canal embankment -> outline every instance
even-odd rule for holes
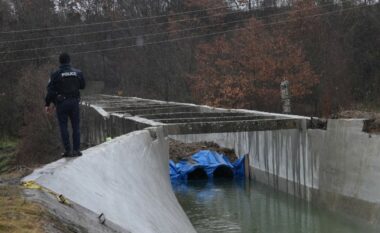
[[[306,200],[313,204],[360,217],[368,223],[378,224],[380,179],[378,179],[380,162],[378,156],[380,136],[363,131],[365,119],[339,119],[324,121],[315,120],[307,117],[266,113],[246,110],[224,109],[170,102],[111,96],[95,96],[84,101],[82,110],[83,140],[89,147],[98,145],[87,150],[81,158],[63,163],[58,161],[35,173],[44,175],[31,177],[39,183],[63,194],[73,201],[97,214],[106,213],[107,219],[129,231],[143,225],[151,230],[141,232],[165,232],[169,229],[179,229],[174,220],[180,219],[190,232],[194,230],[172,192],[168,173],[168,141],[172,139],[185,143],[212,142],[226,148],[232,148],[238,156],[247,154],[249,159],[249,175],[251,179],[275,189]],[[138,221],[139,226],[122,216],[141,211]],[[130,198],[126,205],[115,204],[114,197],[122,202],[121,194]],[[72,178],[64,185],[59,187],[58,183],[64,181],[66,176]],[[102,185],[81,186],[84,183],[94,184],[95,180]],[[152,183],[146,191],[143,187],[145,182]],[[79,183],[74,185],[75,189],[69,188],[72,180]],[[103,191],[101,187],[109,185],[116,185]],[[129,192],[117,187],[123,183]],[[141,208],[147,204],[146,197],[150,202],[149,208]],[[50,176],[54,178],[48,182],[43,177]],[[149,196],[145,193],[156,193],[160,195]],[[82,177],[78,173],[91,175]],[[125,160],[129,155],[133,160]],[[163,215],[162,209],[169,212]],[[114,210],[121,207],[122,212]],[[122,177],[130,177],[129,181]],[[161,215],[159,220],[155,215]],[[112,165],[107,162],[112,161]]]
[[[64,158],[34,171],[31,175],[23,178],[23,182],[32,182],[63,197],[71,203],[75,203],[83,209],[87,209],[96,216],[106,220],[96,224],[105,224],[112,229],[122,229],[115,232],[168,233],[182,232],[191,233],[195,231],[186,215],[179,204],[173,192],[169,178],[168,165],[169,147],[161,128],[137,131],[113,139],[84,151],[82,156],[77,158]]]

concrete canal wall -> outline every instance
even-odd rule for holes
[[[212,141],[224,147],[230,148],[234,148],[236,153],[240,155],[249,154],[250,177],[257,181],[271,186],[278,190],[310,200],[311,198],[312,189],[318,189],[318,174],[319,172],[317,160],[309,152],[308,141],[304,132],[296,129],[282,130],[246,132],[226,133],[201,134],[187,135],[170,135],[171,138],[184,142]]]
[[[319,158],[319,188],[314,202],[320,203],[331,209],[341,210],[347,213],[352,214],[365,219],[371,223],[380,224],[380,135],[372,134],[363,132],[363,128],[364,120],[328,120],[327,131],[315,130],[308,130],[308,134],[312,156]]]
[[[102,104],[99,109],[96,104],[86,107],[84,117],[89,130],[85,131],[85,139],[91,144],[97,144],[103,141],[108,137],[114,137],[143,128],[155,126],[163,126],[165,134],[174,139],[185,142],[212,141],[224,147],[233,148],[238,155],[249,154],[251,178],[257,181],[271,186],[278,190],[297,196],[332,209],[359,216],[369,222],[379,224],[380,220],[380,136],[363,132],[364,119],[351,120],[347,119],[328,120],[327,126],[320,129],[311,126],[310,119],[306,117],[267,113],[247,110],[231,110],[186,104],[158,101],[153,100],[148,103],[155,107],[151,112],[145,107],[128,107],[130,111],[136,114],[127,114],[116,112],[102,111]],[[143,99],[130,98],[136,101],[143,101]]]
[[[31,175],[24,178],[24,182],[33,181],[45,188],[63,196],[73,203],[92,212],[96,216],[102,216],[105,220],[104,224],[116,232],[163,233],[195,233],[195,230],[174,195],[169,178],[168,163],[168,143],[164,137],[162,128],[137,131],[116,138],[110,141],[83,151],[83,156],[76,158],[64,158],[34,171]],[[82,208],[74,208],[80,212]],[[117,225],[117,229],[112,227]]]
[[[372,223],[380,224],[380,136],[363,132],[364,120],[339,119],[341,120],[328,120],[327,130],[302,128],[298,129],[246,132],[237,132],[202,134],[171,135],[172,138],[184,142],[213,141],[224,147],[234,148],[238,155],[249,154],[251,171],[251,178],[257,181],[271,186],[279,190],[308,200],[334,210],[338,210],[364,219]]]

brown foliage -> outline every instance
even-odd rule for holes
[[[46,87],[52,68],[54,67],[48,64],[37,69],[30,67],[25,68],[23,75],[20,79],[18,90],[19,95],[17,99],[22,112],[23,120],[23,125],[20,132],[21,139],[18,150],[17,157],[17,162],[20,164],[37,164],[51,161],[57,157],[58,150],[60,145],[58,135],[57,125],[54,114],[50,115],[46,115],[44,112],[44,101],[43,97],[46,92]]]
[[[265,109],[274,111],[278,109],[280,102],[280,83],[284,80],[289,80],[291,85],[291,92],[293,97],[301,98],[311,94],[314,86],[319,83],[319,78],[312,70],[309,64],[306,60],[301,47],[293,43],[283,33],[268,31],[258,20],[252,19],[246,25],[247,29],[234,34],[229,38],[225,36],[219,37],[212,43],[206,43],[202,44],[198,47],[197,60],[197,70],[196,74],[191,76],[191,88],[195,98],[200,102],[216,106]]]

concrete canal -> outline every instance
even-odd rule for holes
[[[198,233],[216,233],[220,232],[237,233],[363,233],[374,233],[380,231],[375,226],[371,226],[358,219],[317,207],[305,201],[286,194],[282,192],[277,192],[267,186],[259,184],[255,182],[248,182],[242,181],[238,182],[225,180],[218,183],[204,183],[196,182],[174,186],[174,190],[179,201]]]
[[[78,207],[87,210],[91,220],[100,216],[106,216],[107,227],[116,232],[178,233],[207,232],[304,233],[328,233],[379,232],[380,218],[380,135],[368,130],[372,121],[365,119],[320,119],[247,110],[224,109],[188,104],[103,95],[86,98],[82,111],[82,140],[89,149],[83,152],[83,156],[73,160],[62,159],[35,171],[22,181],[32,182],[61,195],[74,203],[78,216],[82,216],[84,211],[78,211]],[[214,183],[191,183],[174,187],[174,194],[169,179],[169,140],[185,143],[213,142],[224,148],[230,148],[239,156],[246,155],[245,172],[247,179],[240,183],[225,181]],[[74,221],[84,227],[94,224],[84,224]]]

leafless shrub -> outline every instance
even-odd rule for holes
[[[20,80],[17,91],[18,95],[16,100],[19,104],[23,122],[20,133],[21,139],[18,148],[18,152],[16,158],[17,164],[37,164],[49,162],[57,158],[59,149],[59,135],[56,121],[55,114],[47,115],[44,111],[44,96],[46,92],[46,86],[53,66],[49,64],[36,68],[28,67],[22,72],[23,74]]]

